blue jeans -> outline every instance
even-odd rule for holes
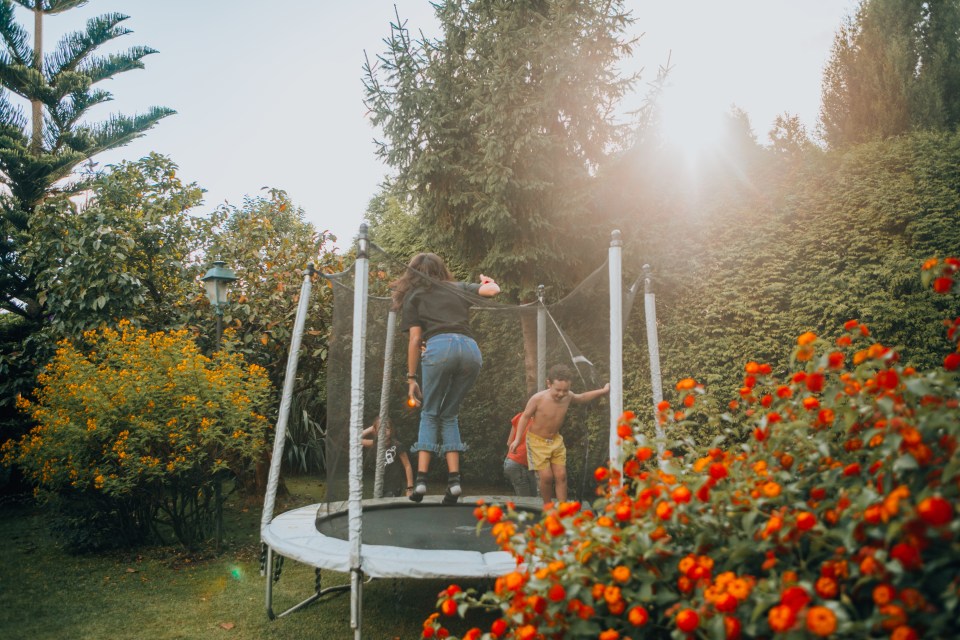
[[[511,483],[514,489],[515,494],[520,497],[536,497],[538,494],[538,480],[535,472],[528,469],[526,465],[520,464],[509,458],[505,458],[503,467],[505,476]]]
[[[429,451],[435,453],[445,453],[451,451],[465,451],[467,447],[461,440],[459,429],[459,409],[462,401],[477,379],[482,365],[482,356],[474,339],[461,334],[448,333],[430,336],[421,360],[422,385],[421,390],[423,397],[417,442],[411,446],[411,451]],[[438,432],[443,444],[438,445]]]

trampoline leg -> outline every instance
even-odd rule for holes
[[[272,588],[274,580],[273,572],[274,556],[272,548],[267,546],[266,565],[265,569],[267,578],[266,593],[266,610],[268,619],[273,620],[287,615],[305,607],[310,604],[317,601],[326,594],[342,592],[350,589],[350,585],[337,585],[323,589],[320,588],[320,570],[316,569],[315,593],[301,602],[278,614],[273,611],[273,595]]]

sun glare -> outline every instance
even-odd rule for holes
[[[718,152],[724,135],[725,120],[723,108],[712,102],[692,93],[673,93],[668,89],[663,98],[660,115],[660,125],[664,143],[678,154],[690,165],[695,165],[701,160]]]

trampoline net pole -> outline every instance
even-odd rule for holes
[[[618,421],[623,411],[623,399],[622,340],[623,318],[622,293],[622,243],[620,231],[615,229],[611,235],[611,241],[609,251],[609,284],[610,306],[609,312],[610,332],[610,380],[609,407],[610,413],[609,436],[609,447],[610,465],[615,468],[620,467],[620,448],[617,432]]]
[[[389,429],[392,434],[389,415],[394,342],[397,311],[391,310],[388,314],[384,352],[382,384],[381,389],[379,416],[380,429],[377,435],[376,464],[374,486],[374,498],[382,498],[384,491],[384,472],[386,464],[386,451],[389,440],[386,435]]]
[[[292,400],[300,349],[310,297],[314,264],[307,265],[302,285],[287,361],[278,418],[275,431],[274,443],[261,522],[261,527],[267,526],[272,521],[286,436],[286,432]]]
[[[362,453],[361,432],[363,428],[365,352],[366,348],[368,275],[369,271],[367,229],[365,224],[360,227],[356,265],[354,296],[353,337],[351,360],[351,406],[349,444],[349,529],[351,580],[351,628],[355,629],[356,638],[360,637],[361,627],[360,608],[362,596],[362,581],[358,579],[361,570],[362,520]]]
[[[537,392],[546,388],[546,332],[547,326],[546,317],[547,311],[543,303],[544,295],[544,284],[539,284],[537,290],[538,303],[537,312]]]
[[[644,265],[645,313],[646,328],[653,401],[654,422],[658,439],[658,451],[662,457],[664,446],[664,432],[657,415],[657,407],[663,399],[662,380],[661,376],[656,314],[656,308],[655,295],[652,289],[651,269],[650,265]]]

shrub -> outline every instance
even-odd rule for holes
[[[16,463],[36,487],[36,493],[97,505],[90,515],[102,519],[104,510],[115,514],[122,530],[137,538],[147,527],[161,537],[166,526],[182,544],[192,547],[211,533],[222,511],[221,481],[247,473],[266,445],[268,421],[261,412],[268,402],[270,387],[264,368],[245,364],[241,356],[223,351],[211,357],[203,356],[185,331],[148,333],[123,320],[118,330],[106,329],[84,333],[82,344],[63,340],[39,379],[34,401],[19,397],[18,405],[37,424],[18,441],[8,441],[3,448],[5,464]]]
[[[589,510],[574,502],[546,505],[542,519],[518,534],[517,515],[509,506],[479,505],[476,516],[491,525],[503,548],[517,556],[517,570],[496,580],[493,591],[482,594],[453,585],[439,595],[438,612],[424,622],[423,637],[447,637],[444,618],[476,607],[499,613],[488,630],[470,629],[463,638],[602,638],[889,638],[953,637],[960,612],[960,456],[957,444],[960,396],[955,360],[948,356],[942,368],[921,372],[902,364],[897,351],[874,340],[865,324],[851,319],[833,342],[807,332],[798,337],[788,371],[779,376],[768,363],[747,363],[738,399],[720,405],[693,378],[677,383],[678,401],[659,406],[659,418],[667,428],[696,420],[717,435],[709,448],[699,448],[691,441],[669,441],[662,457],[657,455],[633,412],[624,413],[618,431],[624,450],[618,467],[596,469],[599,497]],[[960,261],[950,259],[924,264],[924,279],[939,293],[957,292]],[[948,337],[960,353],[960,318],[947,322]]]

